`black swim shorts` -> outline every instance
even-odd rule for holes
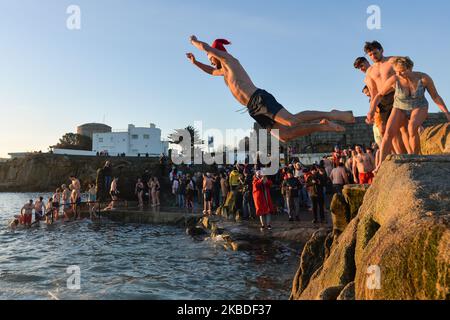
[[[258,89],[251,97],[247,107],[250,115],[262,128],[266,129],[271,130],[276,123],[274,119],[278,112],[285,108],[275,100],[274,96],[262,89]]]
[[[204,200],[207,202],[212,201],[212,194],[211,190],[205,190],[204,195]]]

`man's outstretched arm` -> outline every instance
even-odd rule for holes
[[[210,66],[204,64],[196,60],[195,56],[191,53],[187,53],[186,55],[187,57],[192,63],[205,72],[211,75],[218,76],[224,75],[223,74],[221,71],[214,68]]]

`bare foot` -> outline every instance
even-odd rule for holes
[[[354,124],[356,121],[352,111],[346,111],[332,110],[331,112],[336,114],[336,115],[333,120],[338,121],[342,121],[349,124]]]
[[[337,132],[345,132],[346,130],[345,128],[335,123],[329,121],[325,119],[321,121],[320,124],[324,125],[325,128],[326,126],[326,131]]]

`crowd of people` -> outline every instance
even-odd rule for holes
[[[64,184],[59,188],[45,201],[42,195],[35,200],[31,199],[20,209],[20,214],[14,217],[9,226],[14,229],[20,225],[30,227],[43,221],[47,224],[51,224],[61,219],[65,221],[81,219],[81,212],[82,196],[80,180],[74,176],[69,176],[70,185]],[[87,203],[89,210],[91,220],[97,218],[96,211],[98,207],[96,200],[96,188],[95,184],[90,184],[86,191],[87,199]],[[33,211],[34,213],[34,223],[33,220]]]
[[[239,212],[243,221],[260,217],[262,229],[271,229],[270,218],[272,214],[286,214],[289,222],[300,221],[302,211],[311,210],[313,214],[313,223],[327,223],[326,214],[326,199],[330,200],[334,193],[341,193],[345,184],[371,184],[376,161],[375,155],[379,151],[374,144],[375,149],[358,146],[341,150],[338,146],[330,157],[324,157],[320,162],[310,166],[305,166],[297,160],[281,168],[277,174],[269,177],[265,176],[257,165],[236,164],[235,166],[218,166],[215,173],[185,172],[174,166],[169,174],[174,206],[192,211],[197,207],[202,209],[204,215],[221,214],[226,210],[227,214],[235,214]]]

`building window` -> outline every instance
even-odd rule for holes
[[[136,140],[140,137],[137,135],[132,135],[132,139],[135,140]]]
[[[110,139],[110,140],[112,143],[114,139],[113,138],[112,136]]]
[[[99,142],[102,143],[103,143],[103,138],[99,138]]]
[[[144,134],[143,137],[143,139],[148,140],[150,139],[150,135],[146,134]]]

